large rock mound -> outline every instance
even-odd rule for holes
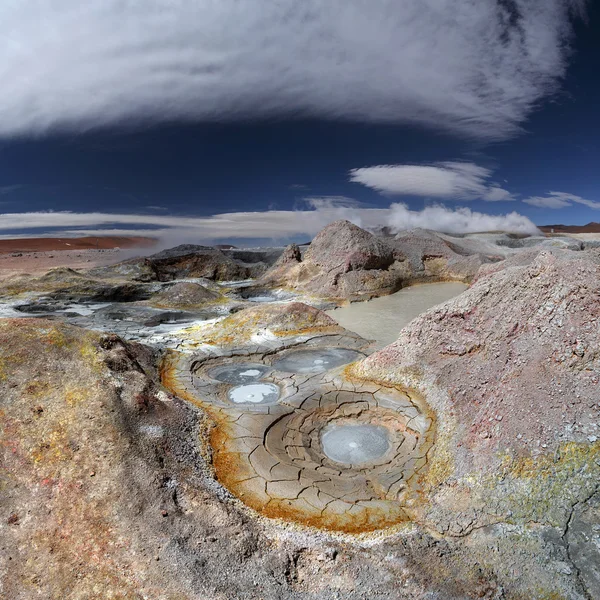
[[[353,372],[359,378],[418,388],[437,417],[438,432],[427,476],[423,480],[423,500],[414,507],[413,519],[439,531],[462,535],[494,524],[543,531],[546,539],[557,538],[557,559],[570,564],[573,508],[581,512],[599,491],[600,471],[600,257],[593,252],[541,252],[530,265],[510,267],[481,279],[460,296],[420,316],[404,329],[396,342],[357,364]],[[563,572],[582,572],[579,584],[590,585],[599,575],[588,567],[599,557],[591,541],[583,548],[580,531],[576,558]],[[588,597],[599,597],[599,588],[588,588]],[[526,570],[518,570],[523,575],[518,585],[528,585]],[[588,527],[589,536],[600,523]],[[548,564],[548,572],[559,567]]]
[[[463,243],[459,239],[453,240],[447,236],[431,231],[417,228],[399,233],[393,238],[392,244],[398,257],[406,260],[411,279],[425,282],[429,281],[454,280],[469,282],[474,276],[482,264],[501,259],[496,255],[488,255],[475,251],[469,244]]]
[[[395,292],[404,286],[415,282],[440,281],[470,281],[482,263],[492,259],[462,249],[460,255],[452,244],[433,232],[422,230],[414,230],[400,234],[395,239],[379,237],[345,220],[340,220],[330,224],[317,235],[302,259],[296,247],[290,246],[277,264],[265,274],[259,283],[263,285],[288,287],[317,296],[334,299],[362,300]]]
[[[197,325],[174,332],[174,336],[178,341],[179,350],[198,348],[208,352],[212,349],[220,351],[236,349],[241,352],[262,347],[274,349],[288,344],[293,340],[297,342],[306,341],[312,337],[348,335],[358,338],[357,334],[352,334],[337,324],[335,320],[320,310],[300,302],[281,304],[258,304],[239,311],[223,319]]]
[[[190,282],[179,282],[163,290],[152,297],[150,304],[157,307],[180,308],[197,308],[217,301],[223,298],[222,295],[199,284]]]
[[[224,250],[214,247],[184,244],[143,258],[135,258],[110,266],[93,269],[89,273],[96,277],[123,277],[145,282],[154,281],[166,282],[185,278],[203,278],[215,281],[231,281],[257,277],[263,274],[269,266],[273,265],[280,254],[282,249],[254,250]]]
[[[151,267],[157,281],[168,281],[185,278],[205,278],[218,281],[244,279],[251,276],[250,270],[227,256],[220,250],[212,247],[188,245],[182,245],[174,248],[157,253],[146,258],[145,263]]]

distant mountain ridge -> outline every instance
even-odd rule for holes
[[[0,253],[25,252],[36,252],[68,250],[105,249],[147,247],[151,247],[157,244],[157,239],[147,237],[123,236],[94,236],[92,237],[76,237],[72,238],[64,237],[17,238],[0,240]]]
[[[596,222],[591,222],[585,225],[564,225],[560,224],[552,225],[539,226],[540,230],[546,233],[551,233],[553,229],[554,233],[600,233],[600,223]]]

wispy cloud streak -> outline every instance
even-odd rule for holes
[[[524,202],[531,205],[539,208],[554,209],[559,209],[573,206],[575,204],[583,205],[593,209],[600,209],[600,201],[589,200],[577,195],[561,192],[551,191],[545,196],[534,196],[524,199]]]
[[[582,10],[585,0],[424,0],[417,2],[345,0],[279,0],[275,2],[247,2],[235,0],[172,0],[168,1],[74,0],[10,2],[0,3],[0,136],[40,134],[56,130],[83,131],[102,126],[169,121],[207,121],[280,116],[310,116],[358,121],[417,124],[477,138],[498,139],[515,134],[532,109],[546,96],[556,91],[568,65],[572,15]]]

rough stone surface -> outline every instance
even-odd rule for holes
[[[414,229],[397,234],[391,243],[395,250],[397,256],[406,260],[410,270],[412,280],[428,281],[453,280],[469,282],[474,276],[483,263],[500,260],[500,253],[492,254],[482,252],[483,248],[476,248],[459,239],[453,239],[435,232],[421,229]]]
[[[305,341],[313,337],[329,335],[346,335],[359,338],[356,334],[352,334],[338,325],[336,321],[318,309],[299,302],[291,302],[283,304],[258,304],[239,311],[223,319],[207,323],[202,323],[172,333],[173,339],[178,341],[178,350],[198,349],[207,352],[221,353],[225,351],[238,350],[246,353],[258,349],[272,349],[281,348],[289,344],[290,340]]]
[[[217,281],[244,279],[253,276],[251,268],[238,262],[227,256],[221,250],[211,247],[187,245],[182,245],[174,248],[157,253],[146,258],[145,263],[149,265],[158,281],[168,281],[185,278],[195,278],[202,277]]]
[[[575,506],[581,512],[583,506],[598,490],[600,478],[600,259],[595,253],[562,251],[542,251],[528,266],[512,267],[481,278],[464,294],[420,316],[402,331],[398,341],[357,364],[352,373],[360,378],[416,388],[423,394],[436,416],[438,432],[424,486],[425,501],[410,515],[415,520],[442,533],[460,535],[497,523],[509,523],[523,527],[553,527],[567,553],[571,550],[562,538],[569,530]],[[600,589],[588,588],[589,597],[598,597]],[[577,583],[586,586],[583,573]]]
[[[140,346],[124,343],[115,336],[95,334],[54,322],[21,319],[0,321],[0,597],[13,600],[103,598],[174,600],[316,600],[339,597],[347,600],[403,598],[501,598],[502,585],[486,557],[489,539],[472,540],[468,546],[459,540],[436,538],[409,523],[389,538],[360,541],[310,530],[298,531],[277,522],[257,519],[211,479],[205,444],[209,423],[199,409],[160,390],[153,378],[153,353]],[[527,561],[532,553],[525,553],[518,558]]]
[[[9,297],[22,296],[33,293],[42,294],[49,296],[58,301],[130,302],[149,298],[155,290],[151,285],[119,279],[104,279],[91,277],[87,274],[67,268],[60,267],[51,270],[39,277],[32,277],[26,274],[8,278],[2,281],[0,285],[0,296]]]
[[[196,308],[221,299],[222,295],[199,284],[190,282],[179,282],[163,290],[151,298],[150,304],[157,307],[180,308]]]
[[[274,261],[273,253],[245,251],[226,251],[213,247],[185,244],[145,257],[131,259],[111,266],[94,269],[89,273],[96,277],[124,277],[143,282],[156,281],[166,282],[180,279],[203,278],[215,281],[231,281],[257,277],[263,274]],[[275,256],[279,256],[280,250],[275,250]]]
[[[464,246],[457,254],[452,244],[433,232],[414,230],[400,234],[393,239],[380,237],[366,231],[347,221],[341,220],[328,225],[316,236],[301,260],[297,249],[289,247],[276,265],[261,278],[259,285],[283,286],[321,297],[336,299],[361,300],[392,293],[407,285],[419,281],[438,281],[451,280],[468,282],[472,279],[482,263],[491,260],[499,260],[501,256],[487,257]]]

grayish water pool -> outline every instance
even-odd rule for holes
[[[268,372],[269,368],[263,365],[251,363],[243,363],[239,364],[224,365],[211,369],[209,372],[210,377],[219,381],[232,384],[242,384],[251,383],[259,380]]]
[[[237,386],[231,389],[228,394],[230,400],[237,404],[273,404],[278,400],[280,393],[279,386],[269,383],[256,383],[245,385]]]
[[[375,340],[377,348],[381,348],[395,341],[401,329],[405,326],[414,318],[428,309],[454,297],[466,290],[468,286],[464,284],[452,282],[416,285],[403,289],[396,293],[388,296],[377,298],[367,302],[359,302],[326,312],[341,325],[367,339]]]
[[[376,460],[384,455],[389,450],[389,441],[387,431],[384,427],[367,424],[351,424],[337,425],[333,424],[325,428],[321,435],[321,443],[324,454],[334,461],[346,464],[358,465]]]
[[[362,354],[353,350],[341,348],[327,348],[325,349],[316,349],[295,351],[288,354],[283,358],[273,363],[273,367],[279,371],[304,374],[311,373],[321,373],[345,364],[351,363],[364,357]]]

